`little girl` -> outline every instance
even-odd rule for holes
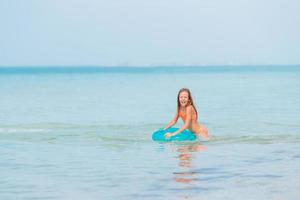
[[[177,111],[175,116],[164,129],[165,130],[174,125],[177,121],[180,116],[185,124],[178,130],[173,133],[169,133],[169,132],[165,134],[165,137],[168,138],[175,135],[180,133],[186,129],[188,129],[199,137],[201,135],[203,138],[208,139],[208,130],[202,125],[201,125],[197,122],[198,116],[198,114],[192,98],[190,90],[186,88],[182,88],[178,93],[177,100]]]

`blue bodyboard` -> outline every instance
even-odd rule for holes
[[[167,132],[171,132],[172,133],[178,130],[179,130],[179,128],[175,128],[171,127],[166,130],[160,129],[156,131],[152,134],[152,140],[155,141],[162,141],[160,142],[169,141],[191,141],[196,140],[196,136],[192,132],[188,130],[184,130],[184,131],[178,134],[167,139],[166,137],[165,139],[165,135]]]

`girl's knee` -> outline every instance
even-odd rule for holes
[[[201,132],[204,137],[208,137],[208,129],[207,128],[203,126],[202,128],[201,126]]]

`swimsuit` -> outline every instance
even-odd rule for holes
[[[184,120],[182,121],[186,121],[186,114],[183,114],[183,112],[179,111],[179,116]],[[193,121],[197,119],[196,114],[192,114],[192,121]]]

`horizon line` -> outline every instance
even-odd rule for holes
[[[80,68],[84,67],[93,68],[148,68],[169,67],[241,67],[245,66],[250,67],[262,67],[291,66],[300,66],[300,62],[299,64],[208,64],[196,65],[178,64],[170,65],[172,64],[164,65],[0,65],[0,68],[58,68],[62,67],[67,68]]]

